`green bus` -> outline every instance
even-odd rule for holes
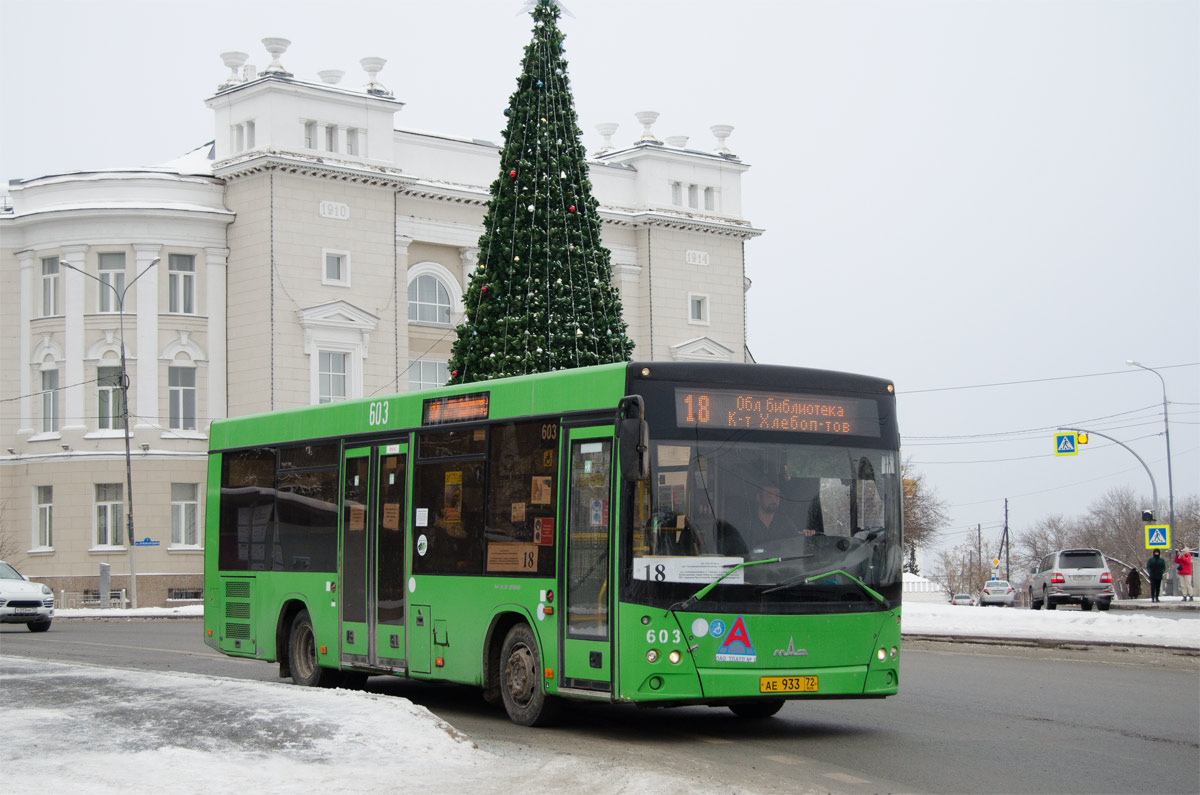
[[[371,674],[472,684],[522,726],[550,723],[566,700],[669,706],[725,706],[742,717],[770,717],[790,699],[884,697],[898,693],[902,562],[900,457],[893,385],[888,380],[829,371],[751,364],[651,362],[613,364],[294,409],[212,423],[205,524],[205,642],[222,653],[278,663],[280,676],[308,686],[358,686]]]

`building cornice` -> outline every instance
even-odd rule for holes
[[[414,182],[415,178],[396,169],[281,150],[269,150],[246,153],[214,164],[213,169],[215,177],[230,181],[272,171],[346,182],[400,189]]]

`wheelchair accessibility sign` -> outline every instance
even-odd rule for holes
[[[1058,456],[1071,455],[1077,455],[1077,437],[1076,433],[1059,433],[1055,435],[1055,453]]]
[[[1146,549],[1170,549],[1170,525],[1145,525]]]

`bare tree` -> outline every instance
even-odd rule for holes
[[[904,537],[906,557],[905,570],[917,574],[916,555],[917,549],[927,549],[932,545],[941,529],[948,523],[945,502],[938,498],[933,488],[926,482],[924,473],[914,472],[910,460],[904,460],[901,471]]]
[[[18,562],[21,553],[17,537],[12,527],[9,518],[8,499],[0,499],[0,559],[13,563]]]
[[[973,546],[969,544],[962,544],[950,549],[942,549],[935,558],[932,578],[942,586],[949,598],[958,593],[974,593],[978,588],[975,582],[977,577],[975,560],[977,556]]]

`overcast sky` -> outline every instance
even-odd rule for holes
[[[1138,452],[1154,474],[1164,506],[1168,491],[1161,383],[1154,374],[1125,366],[1127,358],[1158,368],[1167,383],[1175,504],[1200,488],[1200,4],[1190,0],[1141,2],[873,2],[566,0],[566,53],[586,145],[598,148],[597,122],[620,122],[614,143],[629,145],[640,132],[634,112],[658,110],[657,135],[691,135],[690,148],[712,149],[711,124],[733,124],[729,148],[751,166],[743,181],[744,215],[766,234],[746,244],[750,348],[758,361],[861,372],[895,379],[906,453],[952,510],[946,541],[998,537],[1006,496],[1017,532],[1049,514],[1078,515],[1110,488],[1127,485],[1150,498],[1150,480],[1134,455],[1097,437],[1075,458],[1053,456],[1053,428],[1073,424],[1114,436]],[[218,54],[241,49],[262,69],[269,61],[259,40],[276,35],[293,41],[282,63],[299,78],[316,82],[318,69],[344,69],[348,87],[366,83],[358,59],[378,55],[389,61],[378,78],[405,104],[396,125],[497,141],[531,26],[519,0],[258,2],[0,0],[0,180],[78,169],[162,163],[214,138],[212,114],[202,104],[228,73]]]

